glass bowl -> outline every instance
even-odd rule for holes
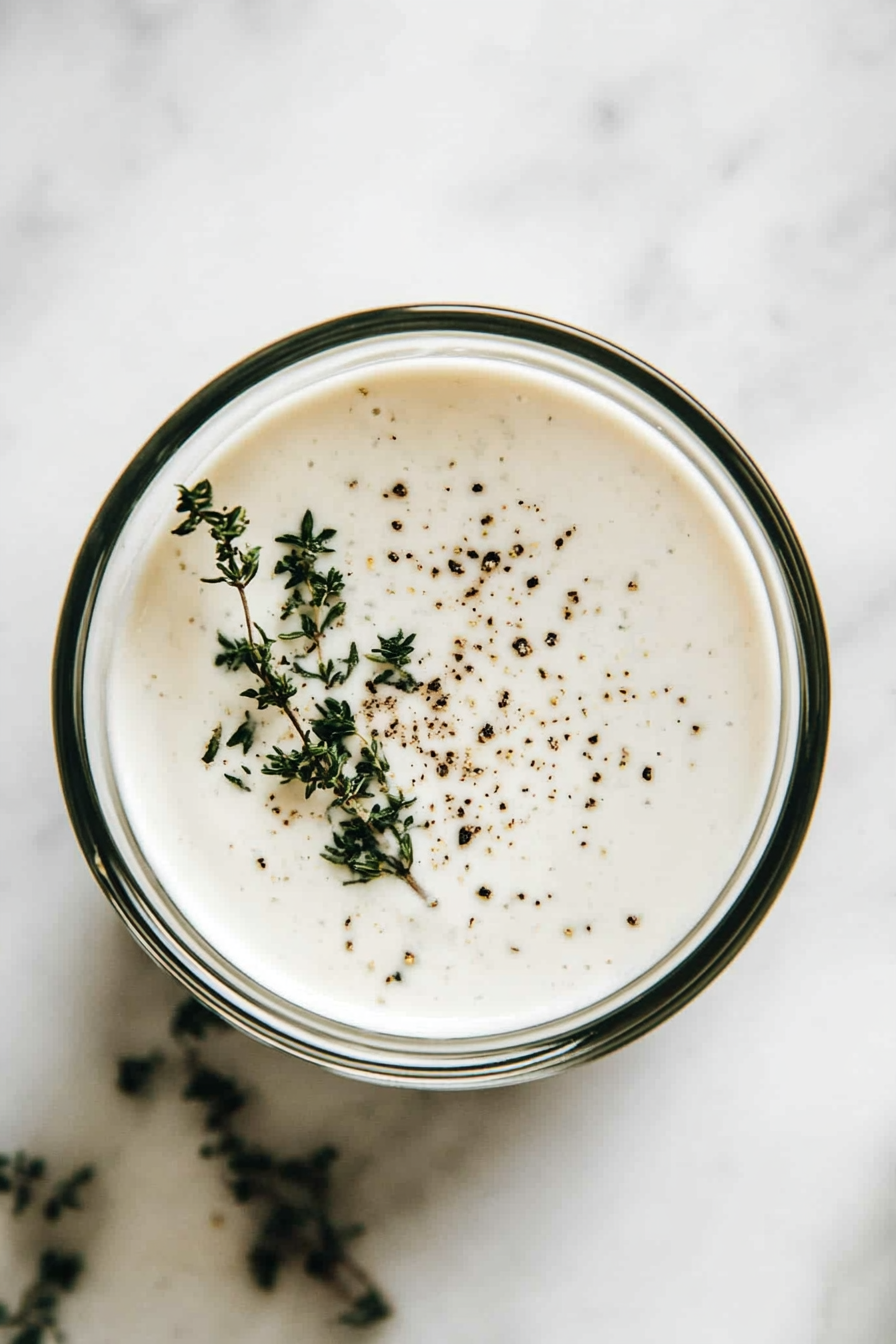
[[[139,943],[198,999],[252,1037],[346,1076],[417,1088],[469,1088],[512,1083],[549,1074],[619,1048],[676,1013],[723,969],[756,928],[783,885],[805,835],[819,787],[826,742],[829,705],[829,667],[823,619],[808,565],[785,512],[755,465],[728,432],[691,396],[644,362],[600,337],[531,315],[470,306],[430,305],[379,310],[347,316],[289,336],[249,356],[204,387],[163,424],[133,459],[104,501],[75,562],[59,625],[53,679],[54,729],[59,770],[71,821],[92,873]],[[107,738],[106,681],[122,594],[160,518],[160,498],[173,501],[173,482],[192,482],[214,447],[255,416],[296,392],[351,373],[360,377],[394,361],[444,358],[488,361],[566,379],[651,424],[700,475],[734,520],[755,559],[773,617],[780,669],[781,710],[776,759],[761,817],[724,890],[691,932],[644,974],[587,1008],[522,1029],[486,1036],[407,1038],[346,1025],[301,1008],[241,972],[193,927],[161,884],[134,837],[117,786]]]

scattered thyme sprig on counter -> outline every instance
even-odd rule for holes
[[[332,1146],[321,1147],[307,1156],[284,1158],[246,1138],[237,1128],[237,1119],[250,1099],[247,1090],[234,1078],[209,1066],[199,1046],[213,1032],[228,1029],[227,1024],[193,998],[187,1000],[174,1012],[169,1033],[181,1047],[186,1079],[181,1096],[204,1109],[204,1126],[210,1136],[198,1150],[203,1158],[221,1160],[225,1184],[235,1202],[249,1205],[256,1211],[256,1234],[247,1256],[250,1273],[260,1289],[274,1289],[281,1270],[289,1263],[301,1263],[306,1274],[326,1284],[348,1304],[339,1319],[348,1326],[369,1326],[388,1317],[392,1311],[379,1289],[348,1251],[348,1244],[363,1232],[362,1226],[335,1224],[331,1210],[331,1171],[338,1154]],[[147,1093],[164,1060],[158,1051],[150,1055],[121,1059],[118,1068],[118,1087],[128,1095]]]
[[[389,765],[374,733],[369,742],[360,735],[349,703],[329,697],[315,706],[316,717],[303,725],[292,702],[298,690],[289,673],[280,671],[285,659],[275,666],[275,640],[251,619],[246,590],[258,572],[260,548],[238,546],[249,522],[243,507],[215,511],[211,483],[204,479],[191,489],[180,485],[177,512],[188,515],[173,533],[186,536],[205,524],[216,544],[217,576],[202,582],[227,584],[239,593],[246,635],[232,638],[219,632],[216,664],[234,672],[246,667],[260,683],[241,692],[261,710],[276,706],[286,715],[301,741],[301,748],[285,751],[277,746],[267,755],[263,773],[277,777],[283,784],[300,781],[308,798],[320,789],[334,794],[327,814],[336,809],[344,812],[321,856],[352,873],[350,883],[367,883],[386,874],[400,878],[425,900],[426,894],[413,875],[412,806],[415,800],[390,787]],[[320,557],[334,553],[328,543],[337,535],[334,528],[324,528],[316,534],[313,514],[306,510],[297,533],[282,534],[275,540],[291,549],[276,563],[274,574],[286,574],[287,599],[280,615],[285,619],[298,613],[301,629],[280,634],[280,640],[304,639],[306,646],[299,658],[317,657],[317,672],[303,667],[298,659],[287,665],[293,673],[323,682],[326,690],[344,683],[360,661],[355,641],[345,659],[323,661],[323,636],[346,612],[343,575],[330,566],[325,573],[314,566]],[[392,637],[378,636],[379,647],[367,657],[384,667],[371,684],[387,684],[408,692],[420,685],[406,669],[413,655],[414,634]],[[243,746],[245,755],[255,733],[249,713],[227,744]],[[221,739],[220,724],[213,732],[202,759],[209,764],[217,754]],[[250,787],[238,774],[225,776],[235,786],[248,791]],[[354,737],[360,744],[355,756],[345,743]]]
[[[83,1269],[83,1257],[77,1253],[48,1246],[41,1252],[33,1280],[23,1291],[16,1307],[0,1301],[0,1331],[12,1331],[9,1344],[42,1344],[46,1340],[62,1340],[58,1319],[60,1293],[72,1292]],[[10,1194],[12,1216],[20,1216],[35,1202],[38,1185],[47,1175],[46,1162],[20,1151],[12,1155],[0,1154],[0,1195]],[[56,1184],[42,1206],[43,1218],[56,1223],[66,1211],[81,1209],[80,1197],[82,1189],[93,1177],[93,1167],[83,1166]]]

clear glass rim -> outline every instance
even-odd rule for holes
[[[345,1075],[412,1087],[472,1087],[496,1085],[544,1075],[620,1047],[678,1011],[723,969],[760,923],[783,884],[801,846],[817,796],[826,746],[830,694],[827,644],[819,601],[806,559],[785,512],[752,460],[717,420],[689,394],[645,362],[598,336],[532,315],[482,307],[440,304],[377,310],[346,316],[288,336],[239,362],[196,393],[159,428],[130,463],[101,506],[77,557],[60,617],[53,670],[54,735],[62,787],[74,830],[93,873],[139,943],[200,1000],[256,1039]],[[84,669],[90,624],[105,569],[128,517],[161,468],[200,427],[237,397],[278,372],[316,355],[374,337],[451,332],[532,342],[572,355],[615,375],[654,400],[697,437],[745,497],[772,550],[785,585],[793,619],[799,684],[792,708],[797,720],[793,763],[776,823],[755,869],[728,911],[688,956],[635,999],[588,1022],[548,1022],[538,1040],[512,1033],[463,1041],[409,1040],[344,1029],[320,1020],[297,1036],[295,1019],[279,1012],[273,995],[265,1002],[225,983],[213,965],[163,921],[145,900],[115,841],[97,793],[87,748],[84,715]]]

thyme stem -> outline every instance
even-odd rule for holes
[[[252,623],[244,583],[236,582],[231,585],[237,590],[241,602],[249,643],[254,655],[257,659],[257,666],[253,669],[265,685],[269,692],[273,694],[274,689],[265,674],[263,668],[263,663],[256,653],[257,647],[254,640]],[[304,746],[308,744],[308,738],[306,733],[291,707],[288,703],[284,703],[279,706],[286,715],[298,734]]]

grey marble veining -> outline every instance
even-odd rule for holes
[[[157,0],[9,1],[0,12],[0,286],[3,722],[0,990],[4,1012],[0,1150],[24,1142],[65,1161],[96,1156],[103,1167],[84,1220],[90,1271],[65,1316],[72,1344],[167,1340],[280,1342],[342,1338],[326,1295],[300,1279],[263,1298],[245,1282],[241,1217],[195,1155],[195,1119],[171,1096],[138,1108],[110,1088],[114,1056],[158,1041],[176,992],[129,940],[93,886],[69,831],[55,777],[46,693],[54,622],[73,555],[106,489],[153,428],[201,383],[254,347],[315,320],[382,303],[451,298],[531,309],[594,329],[643,355],[694,392],[749,448],[785,501],[812,561],[830,622],[835,694],[828,772],[814,825],[795,873],[765,925],[725,975],[679,1017],[616,1056],[548,1083],[491,1094],[431,1096],[349,1085],[232,1038],[221,1055],[259,1088],[259,1132],[280,1143],[341,1142],[352,1207],[370,1226],[363,1252],[400,1309],[379,1336],[390,1344],[537,1344],[546,1339],[641,1344],[890,1344],[896,1335],[892,1266],[896,1231],[896,811],[892,763],[896,730],[896,469],[892,424],[896,302],[896,9],[884,0],[684,0],[676,6],[581,0],[463,0],[447,5]],[[0,1286],[22,1279],[33,1244],[2,1224]]]

